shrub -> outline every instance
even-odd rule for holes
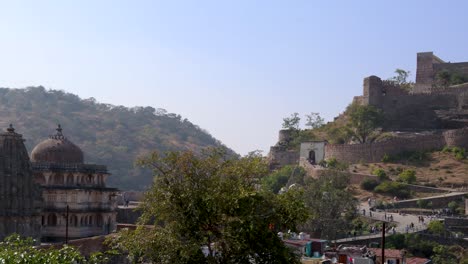
[[[266,176],[262,178],[261,183],[265,188],[274,192],[274,193],[278,193],[281,188],[294,183],[303,184],[303,180],[305,173],[304,169],[300,167],[291,165],[287,165],[280,169],[271,173],[271,174]]]
[[[458,207],[458,203],[456,201],[452,201],[450,202],[449,202],[447,206],[451,211],[451,212],[456,213]]]
[[[382,162],[386,163],[391,162],[391,159],[389,155],[388,154],[384,154],[383,159],[382,157]]]
[[[457,160],[461,160],[465,159],[465,154],[463,153],[457,153],[456,152],[455,157]]]
[[[442,149],[442,153],[451,153],[451,147],[446,146]]]
[[[428,230],[432,233],[437,234],[441,234],[445,231],[443,223],[441,221],[435,220],[436,221],[431,221],[428,225]]]
[[[445,153],[452,153],[457,160],[462,160],[466,158],[467,157],[465,149],[460,147],[449,147],[447,146],[443,148],[442,152]]]
[[[385,181],[376,186],[374,190],[375,192],[388,194],[402,198],[408,198],[410,195],[410,193],[407,187],[407,186],[397,182]]]
[[[381,169],[382,168],[377,168],[372,171],[372,174],[377,176],[380,181],[384,181],[389,179],[387,175],[386,174],[385,170]]]
[[[419,199],[418,198],[417,204],[419,208],[428,208],[429,202],[427,200]]]
[[[332,157],[324,162],[322,166],[329,168],[338,170],[342,171],[347,170],[349,166],[347,163],[339,162],[336,158]]]
[[[379,185],[379,182],[377,180],[373,179],[371,179],[367,178],[362,181],[360,185],[362,189],[369,191],[371,191],[375,189],[375,187]]]
[[[336,158],[333,157],[329,159],[325,162],[327,162],[327,166],[333,168],[337,166],[338,162]]]
[[[399,174],[398,181],[404,182],[410,184],[415,183],[417,178],[416,177],[416,172],[413,170],[405,170]]]

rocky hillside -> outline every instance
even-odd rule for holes
[[[434,151],[430,152],[416,152],[409,156],[402,157],[401,159],[389,162],[353,164],[348,167],[350,172],[365,174],[370,174],[377,169],[382,169],[391,178],[396,179],[400,172],[406,170],[414,170],[417,179],[416,184],[436,187],[455,188],[459,188],[466,187],[468,183],[468,158],[457,157],[452,153],[448,153],[445,151]]]
[[[175,150],[196,150],[209,146],[221,146],[222,144],[208,133],[196,125],[176,114],[168,113],[163,109],[155,109],[151,107],[137,107],[131,108],[99,103],[92,98],[88,99],[82,99],[75,95],[61,91],[47,90],[42,87],[32,87],[25,89],[14,89],[0,88],[0,127],[7,128],[8,124],[12,123],[18,133],[23,134],[29,153],[35,145],[54,133],[58,122],[64,129],[64,135],[76,144],[81,147],[85,154],[85,162],[107,165],[112,175],[108,181],[108,185],[118,187],[122,189],[144,189],[152,182],[151,172],[134,167],[134,162],[139,156],[144,155],[154,150],[162,151]]]

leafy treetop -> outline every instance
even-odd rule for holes
[[[278,227],[294,230],[296,225],[306,217],[304,203],[295,198],[300,193],[288,192],[283,195],[276,195],[271,192],[256,188],[261,177],[267,174],[267,167],[263,158],[256,154],[240,158],[229,158],[221,149],[210,149],[200,154],[189,152],[170,152],[164,155],[154,153],[138,162],[154,171],[154,184],[146,194],[141,210],[143,211],[139,224],[153,224],[153,228],[149,229],[141,225],[134,231],[123,231],[113,243],[121,249],[127,251],[134,262],[177,263],[298,263],[298,259],[287,249],[276,234]]]

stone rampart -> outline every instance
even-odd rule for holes
[[[468,148],[468,128],[462,128],[464,129],[451,130],[445,131],[443,134],[446,146],[456,146],[466,148]]]
[[[434,149],[440,149],[446,145],[442,135],[438,134],[433,134],[431,135],[422,135],[409,138],[394,138],[383,142],[360,144],[352,144],[348,145],[344,144],[329,144],[325,146],[325,159],[329,159],[333,157],[340,161],[352,163],[365,162],[380,162],[385,155],[395,155],[405,151],[422,151]]]
[[[434,72],[434,76],[438,72],[446,70],[446,71],[458,73],[464,75],[468,75],[468,62],[458,62],[454,63],[438,63],[433,65]]]
[[[268,159],[269,159],[270,169],[275,169],[291,164],[298,164],[299,162],[299,151],[295,150],[288,150],[281,146],[274,146],[270,148],[269,156]]]
[[[415,133],[415,135],[411,137],[399,138],[393,138],[382,142],[359,144],[329,144],[325,145],[325,159],[329,159],[333,157],[340,161],[351,163],[366,162],[380,162],[385,155],[395,155],[407,151],[428,151],[436,149],[441,149],[445,146],[456,146],[466,148],[468,148],[468,128],[462,128],[464,129],[449,130],[439,133],[424,135],[419,135]]]

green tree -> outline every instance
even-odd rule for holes
[[[449,247],[441,245],[438,245],[433,248],[434,254],[432,257],[432,260],[434,264],[449,264],[458,263],[456,256],[449,250]]]
[[[400,198],[406,198],[410,196],[410,193],[407,187],[399,182],[385,181],[381,183],[376,187],[375,187],[374,191],[380,193],[384,193],[399,197]]]
[[[417,202],[418,207],[421,208],[428,208],[429,203],[428,200],[420,199],[418,199]]]
[[[262,178],[261,182],[264,188],[273,192],[274,193],[278,193],[282,187],[290,186],[293,184],[298,184],[303,185],[304,181],[304,177],[306,173],[302,167],[295,165],[288,165],[281,168]]]
[[[390,180],[389,179],[389,178],[386,173],[384,169],[380,168],[378,168],[374,170],[373,169],[372,174],[377,176],[380,181]]]
[[[397,68],[395,71],[395,76],[390,78],[389,80],[397,84],[402,88],[409,91],[414,88],[414,82],[408,81],[408,79],[410,75],[410,71],[406,71],[402,69]]]
[[[75,263],[90,263],[95,264],[108,262],[108,258],[102,253],[94,254],[87,259],[75,248],[66,245],[60,248],[56,248],[52,247],[48,248],[36,248],[35,241],[31,238],[23,238],[16,234],[8,236],[3,242],[0,242],[0,263],[19,263],[38,264],[45,263],[52,264]]]
[[[305,117],[306,115],[306,121],[305,125],[310,128],[313,129],[319,128],[323,126],[324,124],[324,119],[318,114],[320,113],[311,112],[311,113],[307,115],[306,113]]]
[[[374,179],[367,178],[363,180],[360,185],[361,188],[368,191],[372,191],[379,185],[379,181],[378,181]]]
[[[284,198],[293,194],[277,195],[256,188],[261,177],[267,173],[267,165],[260,155],[251,155],[241,158],[227,157],[224,152],[218,149],[211,149],[199,154],[188,152],[170,152],[162,156],[156,153],[139,161],[139,164],[151,168],[155,176],[153,185],[146,194],[141,209],[143,213],[136,231],[122,231],[111,244],[127,252],[134,262],[169,263],[270,263],[274,262],[289,263],[298,263],[298,259],[285,246],[276,234],[274,223],[295,230],[295,224],[302,221],[306,215],[303,203]],[[147,228],[144,224],[151,224],[153,228]],[[205,250],[206,256],[201,252]]]
[[[298,113],[296,112],[290,115],[292,116],[284,118],[283,119],[283,123],[282,125],[283,129],[296,130],[300,129],[299,128],[300,122],[300,118]]]
[[[384,119],[383,112],[375,107],[370,105],[360,105],[355,103],[348,106],[347,113],[349,114],[350,120],[348,124],[352,131],[354,139],[361,143],[371,142],[375,140],[375,139],[378,134],[376,130],[383,124]]]
[[[453,213],[457,213],[457,210],[459,206],[457,202],[456,201],[453,201],[449,202],[447,206],[450,210]]]
[[[308,179],[305,185],[305,200],[307,207],[310,211],[310,217],[307,223],[304,227],[311,231],[320,233],[322,238],[331,239],[336,239],[341,234],[345,233],[349,228],[352,221],[356,215],[355,209],[357,205],[357,201],[348,190],[349,182],[349,174],[336,171],[329,171],[318,179]]]
[[[405,170],[399,174],[398,179],[399,181],[404,182],[410,184],[411,184],[415,183],[417,179],[416,176],[416,172],[413,170],[408,169],[406,170]]]
[[[428,230],[431,232],[435,234],[441,234],[445,232],[445,230],[444,226],[442,222],[437,220],[433,220],[435,221],[431,221],[428,225]]]

